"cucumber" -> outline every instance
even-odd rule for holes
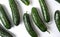
[[[50,20],[50,16],[48,8],[46,4],[45,0],[39,0],[39,1],[41,8],[43,17],[45,22],[49,22]]]
[[[54,0],[57,1],[59,4],[60,2],[60,0]]]
[[[13,21],[16,26],[19,25],[20,21],[20,16],[19,11],[17,7],[17,5],[15,1],[16,0],[9,0],[9,4],[12,12],[12,15]]]
[[[43,32],[47,31],[47,27],[46,26],[40,17],[36,8],[34,6],[31,11],[31,15],[34,22],[39,29]]]
[[[30,4],[29,0],[21,0],[24,4],[28,6]]]
[[[0,19],[5,27],[8,29],[12,28],[11,27],[11,23],[4,9],[2,5],[0,3]]]
[[[11,34],[1,27],[0,28],[0,36],[3,37],[13,37]]]
[[[31,25],[32,25],[30,19],[29,14],[25,13],[23,16],[23,19],[26,29],[31,36],[32,37],[37,37],[37,35],[35,31],[33,29]]]
[[[57,10],[54,15],[54,19],[57,27],[60,33],[60,11],[58,10]]]

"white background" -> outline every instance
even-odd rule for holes
[[[30,0],[31,4],[28,6],[24,5],[20,0],[17,0],[16,2],[18,5],[20,13],[21,19],[21,21],[19,25],[17,26],[13,26],[11,29],[7,30],[14,34],[14,37],[31,37],[27,31],[24,25],[23,20],[23,14],[27,12],[25,11],[29,11],[27,13],[31,14],[29,13],[31,13],[31,8],[34,7],[38,8],[38,11],[41,13],[41,10],[38,0]],[[54,14],[56,10],[60,10],[60,4],[54,0],[45,0],[48,6],[50,15],[51,16],[51,20],[48,24],[47,22],[46,24],[48,28],[48,32],[49,30],[50,34],[47,32],[41,32],[38,28],[38,27],[34,25],[34,28],[38,35],[38,37],[60,37],[60,32],[58,30],[54,21]],[[0,4],[3,4],[8,11],[8,12],[12,18],[11,12],[11,9],[10,9],[8,0],[0,0]],[[43,18],[42,15],[43,14],[41,14],[41,18]]]

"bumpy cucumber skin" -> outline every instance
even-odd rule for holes
[[[44,20],[46,21],[44,22],[49,22],[50,20],[50,16],[49,11],[46,4],[45,0],[39,0],[39,1],[41,8]]]
[[[54,0],[57,1],[59,4],[60,2],[60,0]]]
[[[24,23],[27,30],[29,34],[33,37],[37,37],[37,35],[35,31],[33,29],[31,25],[31,20],[30,22],[29,14],[25,13],[23,16]]]
[[[29,0],[21,0],[24,4],[28,6],[30,4]]]
[[[4,29],[1,27],[0,28],[0,36],[3,37],[14,37]]]
[[[54,19],[56,23],[56,25],[60,33],[60,11],[58,10],[57,10],[54,15]]]
[[[11,27],[11,23],[4,9],[2,5],[0,3],[0,18],[4,26],[8,29],[12,28]]]
[[[17,5],[15,1],[16,0],[9,0],[9,4],[12,12],[12,16],[14,24],[17,25],[20,23],[20,16],[19,11],[17,7]]]
[[[34,22],[41,31],[43,32],[47,31],[47,28],[40,17],[36,8],[33,7],[32,10],[31,15]]]

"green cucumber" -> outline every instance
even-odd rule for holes
[[[2,5],[0,3],[0,18],[4,26],[8,29],[12,28],[11,27],[11,23],[4,9]]]
[[[1,27],[0,28],[0,36],[3,37],[13,37],[11,34]]]
[[[43,22],[38,13],[37,9],[34,7],[33,7],[31,11],[31,15],[34,22],[39,29],[43,32],[47,31],[47,27],[46,26]]]
[[[59,4],[60,2],[60,0],[54,0],[57,1]]]
[[[60,11],[58,10],[57,10],[54,15],[54,19],[56,23],[56,25],[60,33]]]
[[[12,16],[14,24],[17,25],[20,23],[20,16],[19,11],[17,7],[17,5],[15,1],[16,0],[9,0],[9,4],[12,12]]]
[[[32,25],[30,19],[29,14],[25,13],[23,16],[24,23],[26,28],[28,32],[31,36],[32,37],[37,37],[37,35],[35,31],[33,29],[31,25]]]
[[[21,0],[24,4],[28,6],[30,4],[29,0]]]
[[[45,0],[39,0],[39,1],[41,8],[43,16],[45,22],[49,22],[50,20],[50,16],[49,11],[46,4]]]

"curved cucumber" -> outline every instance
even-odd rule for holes
[[[17,25],[20,23],[20,17],[19,13],[16,2],[14,1],[16,0],[9,0],[10,7],[12,12],[12,16],[14,24]]]
[[[45,2],[45,0],[39,0],[39,1],[41,8],[44,20],[47,22],[51,21],[50,20],[50,16],[49,11]]]
[[[0,3],[0,18],[4,26],[8,29],[12,28],[11,27],[11,23],[4,9],[2,5]]]
[[[47,28],[40,17],[36,8],[33,7],[32,10],[31,15],[34,22],[38,27],[40,30],[44,32],[47,31]]]
[[[4,29],[1,27],[0,28],[0,36],[3,37],[14,37]]]
[[[58,11],[55,12],[54,19],[56,23],[56,25],[59,31],[60,31],[60,11],[56,10]]]
[[[33,29],[31,25],[31,23],[30,19],[29,14],[25,13],[23,16],[24,23],[27,30],[32,37],[37,37],[37,35],[35,31]]]
[[[28,6],[30,4],[29,0],[21,0],[24,4]]]

